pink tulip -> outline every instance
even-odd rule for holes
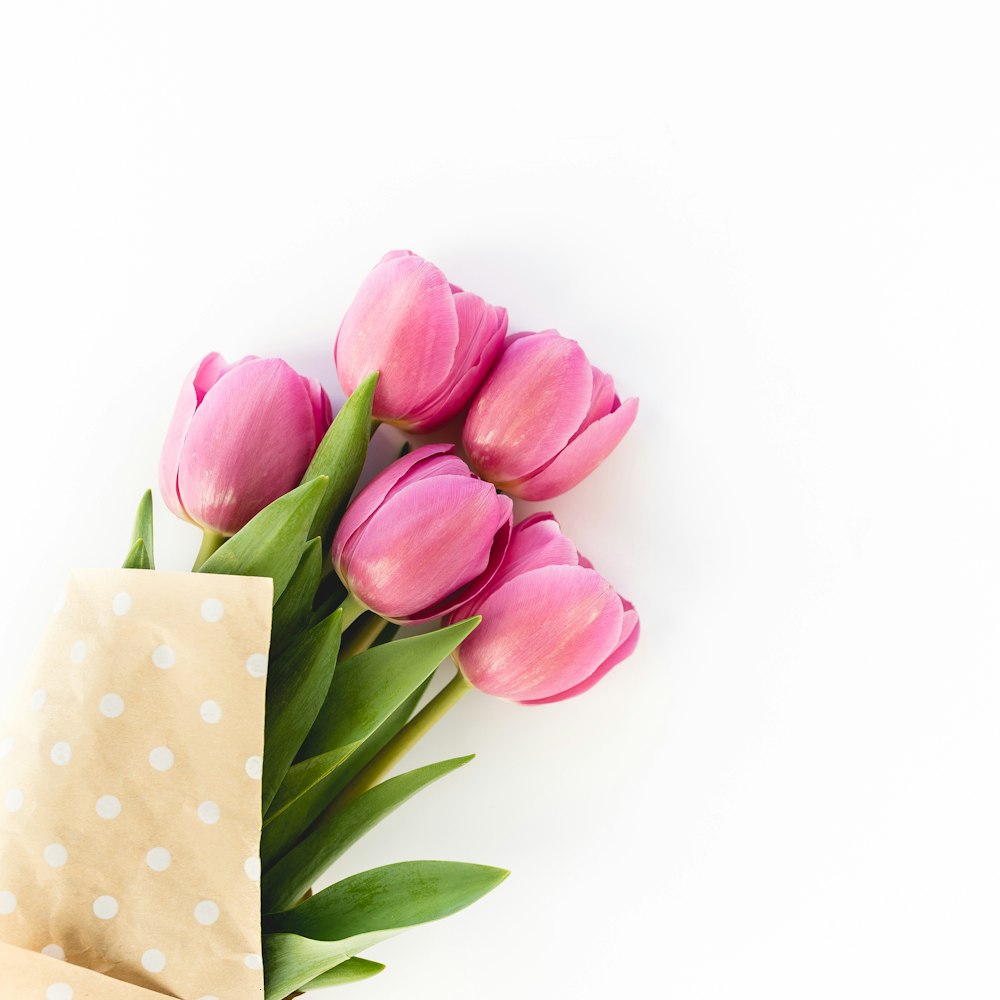
[[[441,269],[409,251],[394,251],[385,255],[363,282],[340,327],[335,348],[335,362],[342,387],[348,395],[374,370],[380,373],[373,404],[373,417],[412,432],[431,431],[456,415],[479,386],[501,349],[507,329],[507,310],[490,305],[481,298],[450,284]]]
[[[230,365],[216,352],[203,359],[185,379],[161,455],[159,474],[162,497],[173,513],[209,531],[232,536],[268,504],[297,486],[333,417],[329,398],[317,381],[303,377],[282,360],[247,357]]]
[[[612,378],[591,365],[580,346],[551,329],[540,333],[523,333],[508,337],[501,357],[474,400],[463,431],[463,442],[474,470],[506,492],[526,500],[544,500],[559,496],[583,480],[613,451],[635,419],[639,400],[632,398],[622,403],[616,394]]]
[[[495,574],[509,542],[513,515],[511,499],[498,495],[494,487],[474,476],[451,445],[424,445],[393,463],[362,490],[345,513],[334,539],[331,562],[355,599],[388,620],[411,623],[435,619],[478,594]]]
[[[632,604],[618,595],[564,535],[550,512],[531,516],[514,528],[508,550],[495,576],[479,595],[449,615],[451,622],[481,614],[482,622],[454,654],[466,679],[482,692],[529,704],[559,701],[585,692],[634,650],[639,636],[639,619]]]

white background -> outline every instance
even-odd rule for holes
[[[644,631],[639,653],[584,699],[534,710],[473,696],[412,757],[413,764],[476,750],[478,761],[409,804],[345,859],[339,873],[417,856],[496,862],[515,873],[494,895],[449,921],[403,935],[373,951],[390,969],[352,992],[369,998],[666,997],[681,1000],[1000,996],[1000,805],[998,370],[1000,171],[996,37],[988,3],[669,3],[576,4],[123,2],[8,3],[0,22],[0,236],[3,468],[0,698],[9,696],[69,567],[116,565],[124,555],[134,503],[155,477],[159,445],[184,371],[204,352],[279,354],[336,389],[331,353],[338,322],[362,276],[386,249],[408,246],[438,262],[455,282],[509,308],[514,328],[559,327],[642,401],[638,423],[613,458],[583,486],[552,504],[573,539],[639,607]],[[160,565],[183,569],[196,551],[195,532],[157,507]]]

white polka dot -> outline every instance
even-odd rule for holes
[[[132,603],[132,599],[129,593],[123,591],[117,594],[112,601],[112,609],[115,615],[120,616],[127,614],[131,607]]]
[[[49,944],[41,949],[41,953],[46,956],[60,961],[65,961],[65,951],[59,944]]]
[[[0,892],[0,915],[9,915],[15,912],[17,905],[17,900],[15,895],[9,891],[5,890]]]
[[[220,705],[214,700],[205,700],[200,707],[200,715],[204,722],[211,724],[216,724],[222,719],[222,710]]]
[[[172,861],[172,857],[169,851],[162,847],[157,847],[152,849],[147,853],[146,860],[147,866],[152,870],[156,872],[162,872],[166,870],[170,867]]]
[[[257,857],[249,857],[244,863],[244,871],[248,878],[253,881],[258,881],[261,876],[261,860]]]
[[[246,772],[249,777],[255,780],[261,780],[263,771],[263,759],[259,756],[252,756],[246,760],[245,767]]]
[[[143,953],[141,960],[142,965],[147,971],[157,973],[161,972],[166,966],[166,957],[162,952],[156,949],[149,949]]]
[[[125,706],[124,701],[121,696],[115,693],[110,693],[103,696],[100,703],[100,711],[102,715],[110,719],[118,718],[124,711]]]
[[[204,926],[210,926],[216,923],[220,916],[220,909],[216,903],[207,899],[198,903],[194,911],[194,915],[197,922]]]
[[[45,704],[47,695],[45,688],[42,687],[35,690],[31,697],[31,706],[34,711],[40,711]]]
[[[261,653],[254,653],[246,660],[246,668],[251,677],[262,678],[266,676],[268,663],[266,655]]]
[[[46,993],[46,1000],[74,1000],[75,993],[72,987],[63,981],[49,986]]]
[[[12,788],[6,793],[5,800],[5,808],[10,813],[16,813],[20,811],[24,804],[24,794],[20,788]]]
[[[72,749],[68,743],[64,741],[60,741],[53,745],[50,754],[52,762],[58,766],[64,766],[70,763],[72,756]]]
[[[8,756],[13,746],[13,736],[9,736],[0,741],[0,759],[4,759]]]
[[[224,615],[224,605],[220,600],[213,598],[209,598],[204,601],[201,606],[201,616],[206,622],[215,623],[221,620]]]
[[[149,763],[156,771],[163,772],[170,770],[173,766],[174,762],[174,753],[167,747],[161,746],[153,749],[149,755]]]
[[[251,953],[246,955],[244,959],[244,964],[248,969],[256,971],[263,970],[263,960],[260,955]]]
[[[200,804],[197,810],[197,814],[200,820],[205,824],[212,825],[218,822],[221,816],[221,811],[219,806],[215,802],[209,801],[205,801]]]
[[[60,844],[50,844],[44,850],[43,855],[46,862],[51,868],[62,868],[68,862],[68,853],[65,847]]]
[[[95,915],[102,920],[110,920],[117,916],[119,909],[119,905],[116,899],[111,896],[105,895],[97,898],[93,904],[93,910]]]
[[[66,593],[64,589],[63,591],[59,593],[53,607],[52,614],[59,614],[64,609],[66,601]]]
[[[79,639],[71,647],[70,655],[72,662],[78,664],[82,663],[86,656],[87,650],[85,640]]]
[[[174,651],[169,645],[161,644],[154,649],[152,655],[152,661],[156,667],[163,670],[172,668],[176,662],[176,656]]]
[[[120,801],[117,797],[110,795],[101,796],[97,801],[96,806],[97,813],[101,818],[109,820],[117,818],[120,814],[122,809]]]

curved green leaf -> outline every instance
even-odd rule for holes
[[[312,940],[293,934],[264,934],[263,939],[263,954],[265,970],[265,1000],[281,1000],[298,990],[341,984],[369,977],[381,971],[385,967],[377,963],[351,957],[339,943]]]
[[[304,991],[335,986],[344,985],[369,978],[381,972],[386,968],[384,964],[356,957],[347,960],[307,983],[300,988]]]
[[[151,562],[147,551],[143,539],[139,538],[133,543],[123,564],[123,568],[128,569],[137,569],[148,570],[152,568]]]
[[[268,672],[266,703],[262,800],[264,812],[268,809],[327,697],[336,665],[340,639],[341,612],[337,611],[296,640],[277,660]]]
[[[379,373],[375,372],[365,378],[346,401],[327,431],[303,477],[304,484],[320,476],[326,477],[325,491],[311,522],[310,534],[322,537],[324,551],[328,551],[337,524],[345,509],[363,468],[371,435],[372,403]]]
[[[291,933],[317,941],[340,942],[346,955],[352,955],[406,928],[443,918],[469,906],[500,884],[509,874],[507,870],[468,863],[440,861],[410,861],[384,866],[351,876],[304,900],[291,909],[265,917],[265,930],[269,933]]]
[[[315,756],[352,743],[363,742],[367,751],[369,737],[378,732],[385,722],[404,706],[417,689],[433,674],[442,661],[480,623],[478,617],[427,634],[414,636],[373,647],[341,663],[336,672],[325,703],[299,753],[299,759]],[[298,841],[331,800],[357,770],[355,755],[294,803],[279,820],[269,825],[262,836],[260,856],[267,868]]]
[[[152,490],[147,490],[142,497],[136,513],[129,553],[123,568],[154,569]],[[139,553],[136,543],[142,540],[145,551],[145,565],[133,565],[134,561],[143,562],[142,557]]]
[[[390,779],[368,790],[325,823],[316,827],[312,833],[265,873],[261,886],[262,904],[265,913],[286,909],[302,898],[306,891],[347,849],[388,815],[423,788],[472,760],[474,754],[421,767]]]
[[[264,826],[272,822],[302,796],[345,761],[360,745],[355,743],[306,760],[292,766],[287,771],[267,810]],[[308,886],[303,887],[303,894]]]
[[[274,601],[278,600],[288,584],[300,562],[308,530],[326,490],[326,478],[322,476],[300,486],[271,503],[235,535],[230,538],[203,563],[198,572],[245,576],[271,577],[274,582]]]
[[[299,633],[306,629],[311,619],[312,606],[320,580],[322,563],[322,552],[321,541],[317,536],[307,542],[292,577],[274,606],[272,625],[271,645],[272,655],[281,651]]]

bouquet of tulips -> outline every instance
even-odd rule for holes
[[[611,378],[592,366],[580,345],[554,331],[508,334],[507,312],[450,283],[440,269],[415,254],[388,253],[365,278],[339,329],[334,364],[347,400],[335,416],[325,389],[278,359],[205,357],[186,377],[164,444],[159,489],[170,511],[200,528],[204,537],[191,574],[154,572],[151,494],[142,499],[124,569],[73,576],[64,607],[0,739],[6,810],[0,813],[0,964],[25,997],[222,1000],[263,994],[269,1000],[371,977],[384,967],[360,954],[387,936],[460,910],[505,879],[504,869],[446,861],[403,862],[351,875],[313,894],[312,885],[361,837],[411,796],[472,760],[465,755],[388,777],[415,742],[471,689],[534,706],[582,694],[634,650],[640,632],[636,611],[575,548],[549,512],[514,523],[513,499],[550,500],[581,482],[615,447],[636,417],[637,400],[620,401]],[[405,445],[396,460],[357,489],[372,433],[384,422],[412,436],[439,429],[464,413],[459,443]],[[430,699],[424,695],[449,656],[457,668]]]

